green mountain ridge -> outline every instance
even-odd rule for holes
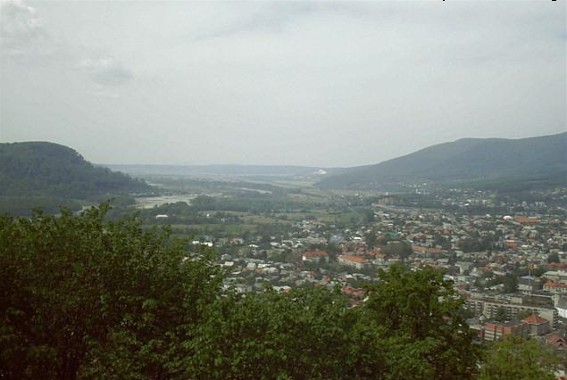
[[[567,132],[561,134],[521,139],[490,139],[468,138],[427,147],[414,153],[373,165],[350,168],[341,174],[324,178],[318,184],[323,187],[334,188],[362,188],[377,187],[383,184],[399,181],[418,180],[425,180],[441,182],[503,179],[518,180],[540,178],[567,179]]]
[[[78,152],[66,146],[47,142],[0,143],[0,211],[12,211],[14,203],[20,204],[22,208],[43,207],[47,204],[59,203],[65,205],[72,200],[89,201],[99,201],[110,195],[120,195],[146,191],[150,188],[145,182],[133,179],[125,174],[114,172],[106,168],[98,167],[85,160]]]

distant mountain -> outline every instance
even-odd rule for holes
[[[394,182],[427,180],[439,182],[505,179],[515,180],[545,178],[552,178],[557,181],[567,181],[567,132],[554,135],[520,139],[493,139],[467,138],[452,142],[435,145],[410,154],[374,165],[350,168],[340,174],[324,178],[319,183],[321,187],[338,188],[371,188]]]
[[[133,179],[125,174],[113,172],[107,168],[97,167],[88,162],[78,153],[74,150],[65,146],[46,142],[23,142],[19,143],[6,143],[0,144],[0,194],[5,204],[7,199],[11,202],[30,203],[25,199],[41,199],[45,202],[40,204],[30,204],[30,206],[42,206],[46,202],[51,204],[53,199],[66,200],[100,200],[106,196],[148,191],[149,187],[145,182]]]

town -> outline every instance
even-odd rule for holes
[[[560,351],[567,347],[565,332],[567,317],[567,191],[563,189],[533,191],[523,200],[486,191],[440,188],[428,184],[410,185],[410,192],[396,194],[344,193],[319,202],[319,207],[294,211],[289,202],[276,202],[280,207],[253,213],[256,221],[264,220],[253,229],[245,229],[251,222],[251,213],[233,211],[241,209],[226,201],[227,196],[220,191],[213,196],[196,196],[192,201],[164,205],[144,210],[142,215],[153,216],[155,224],[171,224],[181,231],[192,231],[191,249],[214,249],[218,255],[218,263],[226,272],[224,287],[240,292],[261,292],[268,288],[283,292],[300,287],[323,287],[340,290],[349,297],[352,307],[364,302],[366,284],[375,280],[379,270],[387,270],[392,263],[401,262],[415,270],[428,266],[438,269],[451,281],[463,297],[469,325],[478,332],[478,341],[491,341],[508,334],[534,336]],[[182,228],[189,212],[195,228],[200,223],[201,231]],[[270,190],[259,195],[251,189],[246,189],[268,202]],[[223,203],[227,209],[220,211],[215,201],[218,197]],[[230,223],[243,228],[225,228]],[[196,205],[190,213],[188,203]]]

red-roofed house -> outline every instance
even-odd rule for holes
[[[519,244],[518,241],[510,239],[508,240],[504,240],[504,246],[507,248],[513,249],[518,248]]]
[[[492,341],[501,339],[504,335],[513,335],[520,336],[526,338],[528,337],[528,326],[522,322],[517,321],[509,322],[502,322],[493,321],[484,323],[483,332],[483,339],[487,341]]]
[[[543,290],[554,294],[563,294],[567,293],[567,284],[560,283],[554,282],[548,282],[543,286]]]
[[[567,347],[567,340],[559,334],[553,333],[546,336],[546,343],[555,349],[560,350],[565,350]]]
[[[365,293],[366,292],[362,289],[358,288],[354,288],[348,285],[343,288],[343,294],[344,294],[355,299],[360,300],[364,297]]]
[[[330,261],[329,260],[329,257],[327,252],[323,250],[317,249],[309,251],[303,253],[302,258],[303,262],[309,262],[318,263],[322,260],[326,262]]]
[[[539,222],[539,219],[536,217],[530,217],[522,215],[517,215],[519,216],[515,216],[514,219],[515,221],[521,224],[534,224]]]
[[[357,269],[361,269],[365,267],[368,263],[367,259],[365,257],[356,255],[340,255],[338,258],[339,263],[350,266],[356,267]]]
[[[544,335],[550,332],[551,330],[550,322],[547,320],[537,315],[533,314],[521,320],[529,326],[529,336],[539,336]]]

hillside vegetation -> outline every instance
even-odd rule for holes
[[[0,144],[0,210],[12,212],[18,214],[33,207],[43,207],[47,209],[57,208],[61,205],[71,205],[76,207],[80,201],[98,201],[109,196],[148,191],[149,186],[141,181],[135,180],[126,175],[103,168],[92,165],[73,149],[58,144],[43,142],[24,142]]]
[[[326,178],[319,182],[320,186],[332,188],[336,187],[367,188],[378,187],[382,184],[399,181],[417,181],[424,180],[440,182],[482,180],[538,180],[542,183],[564,183],[567,178],[567,132],[555,135],[521,139],[475,139],[469,138],[428,147],[417,152],[374,165],[351,168],[344,173]]]

